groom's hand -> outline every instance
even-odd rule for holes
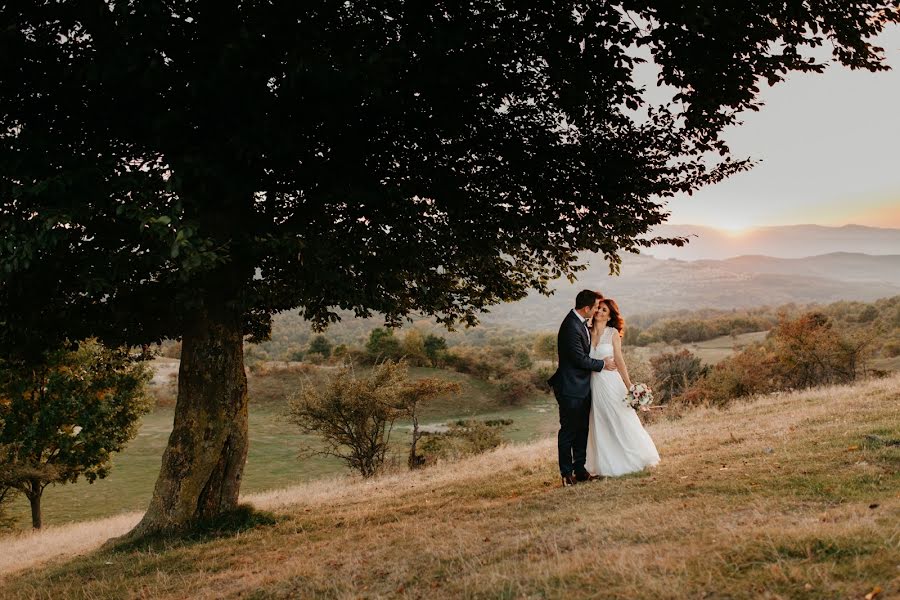
[[[603,359],[604,363],[604,370],[609,370],[613,371],[618,370],[613,356],[608,356]]]

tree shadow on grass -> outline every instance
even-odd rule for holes
[[[275,525],[279,520],[272,512],[256,510],[251,504],[241,504],[236,509],[209,519],[198,520],[186,527],[177,531],[155,533],[131,540],[128,535],[110,540],[101,548],[103,552],[119,553],[159,551],[188,546],[231,537],[250,530]]]

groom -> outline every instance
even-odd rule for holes
[[[559,406],[560,424],[558,439],[559,465],[563,486],[570,486],[580,481],[588,481],[591,477],[585,468],[591,401],[590,379],[592,371],[617,370],[612,356],[600,360],[589,357],[591,345],[588,323],[598,309],[602,294],[588,290],[582,290],[576,297],[574,309],[569,312],[560,327],[557,341],[559,362],[557,372],[547,381],[553,389]]]

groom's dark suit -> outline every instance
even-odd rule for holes
[[[604,367],[604,361],[590,358],[590,336],[586,326],[573,311],[570,311],[560,326],[557,340],[559,363],[558,369],[548,381],[553,390],[559,406],[560,426],[558,438],[559,464],[561,475],[565,476],[573,473],[579,475],[586,473],[585,465],[591,403],[590,380],[592,371],[601,371]]]

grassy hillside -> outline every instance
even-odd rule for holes
[[[300,370],[272,370],[267,376],[250,375],[250,450],[242,488],[247,493],[292,485],[347,472],[346,466],[335,458],[315,456],[298,460],[299,448],[316,443],[316,437],[302,434],[283,418],[287,397],[311,377]],[[161,407],[143,417],[137,437],[113,460],[114,468],[108,477],[90,484],[83,480],[74,484],[47,487],[43,499],[44,523],[52,525],[97,518],[146,507],[158,474],[161,457],[171,431],[174,413],[171,405]],[[462,387],[459,394],[437,398],[422,409],[422,424],[442,423],[448,420],[474,416],[484,419],[512,418],[513,424],[503,433],[509,441],[528,441],[550,433],[557,424],[555,401],[547,395],[536,395],[520,406],[503,406],[487,383],[464,374],[427,368],[411,368],[411,377],[437,377],[457,382]],[[401,462],[405,461],[410,430],[406,422],[397,422],[392,438]],[[155,362],[159,382],[154,387],[169,386],[168,374],[177,370],[177,360],[160,359]],[[25,497],[18,497],[11,508],[21,528],[30,527],[30,511]],[[170,390],[171,404],[174,405],[174,390]]]
[[[363,482],[348,477],[247,498],[257,506],[274,511],[278,522],[233,535],[110,552],[93,551],[105,537],[125,532],[137,514],[1,541],[0,572],[9,573],[0,583],[3,598],[170,598],[419,597],[520,598],[606,597],[611,598],[860,598],[878,591],[880,598],[900,596],[900,377],[857,385],[765,397],[721,411],[699,409],[679,420],[661,420],[650,428],[664,462],[651,473],[563,488],[557,484],[553,439],[513,446],[459,463]],[[89,554],[69,561],[77,551]]]

